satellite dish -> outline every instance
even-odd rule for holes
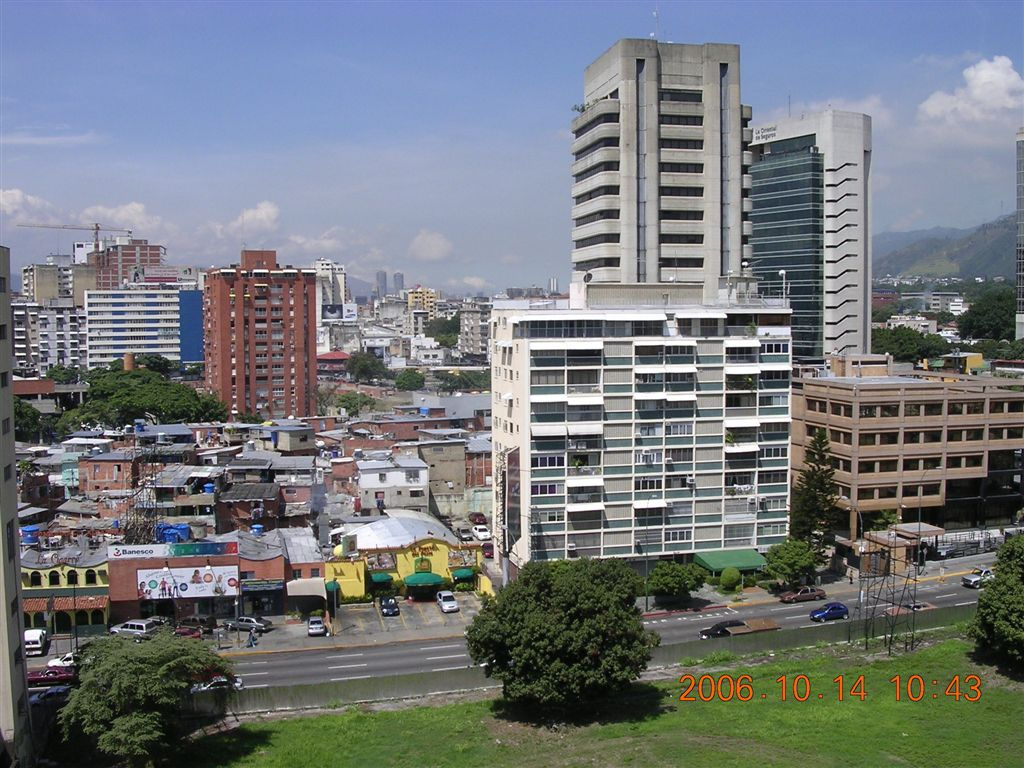
[[[591,272],[588,271],[584,276],[583,279],[584,283],[589,283],[593,280],[593,276]]]

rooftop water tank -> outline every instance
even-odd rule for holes
[[[211,483],[207,483],[203,485],[203,493],[208,494],[213,494],[215,491],[215,484]]]
[[[250,530],[253,535],[257,537],[262,536],[264,530],[264,526],[260,524],[255,524],[251,526]]]

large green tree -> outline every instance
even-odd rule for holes
[[[363,352],[353,352],[346,363],[346,370],[351,377],[357,381],[366,383],[376,379],[387,378],[389,372],[383,361],[371,353]]]
[[[84,735],[101,752],[130,764],[140,766],[153,764],[157,755],[173,750],[173,744],[192,728],[183,715],[191,685],[216,675],[231,675],[230,662],[213,652],[206,643],[174,637],[169,630],[162,630],[147,642],[137,643],[123,636],[109,636],[94,639],[84,652],[85,661],[79,672],[80,682],[59,714],[59,721],[66,740]]]
[[[950,351],[950,344],[943,338],[935,334],[923,334],[911,328],[900,327],[892,329],[877,329],[872,332],[872,352],[876,354],[891,354],[895,360],[905,362],[916,362],[923,359],[940,356]]]
[[[796,585],[809,582],[815,573],[818,560],[817,553],[808,541],[791,539],[784,542],[771,546],[765,556],[767,562],[766,571],[773,577],[787,584]]]
[[[972,302],[971,307],[958,318],[958,327],[961,338],[991,339],[998,340],[1006,339],[1011,341],[1015,336],[1015,291],[1012,285],[1003,284],[990,287],[978,298]]]
[[[59,364],[49,368],[44,378],[50,379],[59,384],[66,384],[78,382],[82,372],[78,367],[69,367]]]
[[[398,374],[395,380],[395,386],[398,390],[409,391],[416,391],[422,389],[425,383],[425,377],[419,371],[412,369],[405,369]]]
[[[664,601],[669,600],[682,601],[688,599],[691,593],[704,585],[709,575],[706,570],[695,564],[684,564],[665,561],[659,561],[650,574],[647,587],[649,592]]]
[[[19,397],[14,397],[14,412],[15,436],[17,440],[32,442],[39,440],[42,423],[42,415],[37,409]]]
[[[336,398],[339,406],[343,407],[350,418],[356,416],[365,409],[372,408],[376,402],[372,397],[360,392],[344,392]]]
[[[636,603],[636,574],[620,561],[584,559],[551,563],[532,561],[520,571],[518,578],[485,603],[465,634],[473,662],[484,666],[487,674],[502,680],[504,697],[510,701],[563,712],[625,688],[643,672],[659,637],[644,628]]]
[[[448,348],[453,348],[457,345],[460,331],[460,318],[457,313],[453,318],[437,318],[428,322],[425,327],[424,334],[435,339],[439,345]]]
[[[490,371],[455,370],[457,371],[436,371],[434,376],[438,389],[443,392],[468,391],[480,390],[485,391],[490,389]]]
[[[790,536],[794,539],[807,542],[820,557],[823,553],[824,548],[831,538],[833,530],[838,523],[839,513],[837,509],[838,493],[827,435],[824,430],[818,429],[806,447],[804,462],[805,468],[800,471],[792,493],[790,521]]]
[[[1024,669],[1024,535],[1017,535],[1007,540],[998,551],[995,567],[995,578],[989,582],[979,597],[977,611],[970,627],[970,634],[975,640],[979,652],[1007,664],[1013,669]]]
[[[201,395],[190,387],[169,381],[158,373],[145,369],[130,371],[102,369],[90,373],[90,386],[86,402],[81,406],[65,413],[58,422],[58,430],[62,435],[78,429],[84,424],[100,424],[109,427],[117,427],[132,423],[135,419],[147,419],[151,417],[160,422],[172,423],[194,421],[221,421],[227,418],[227,407],[212,395]]]
[[[179,371],[181,367],[180,363],[157,354],[144,353],[135,356],[135,363],[137,367],[142,367],[166,377]]]

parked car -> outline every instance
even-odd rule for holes
[[[230,630],[247,631],[254,629],[261,634],[269,630],[272,626],[272,622],[268,619],[258,616],[241,616],[227,621],[224,626]]]
[[[81,653],[73,651],[48,661],[47,666],[51,668],[74,668],[81,664]]]
[[[469,514],[469,522],[473,525],[486,525],[487,521],[486,517],[483,513],[479,512],[474,512]]]
[[[198,627],[184,626],[179,626],[174,631],[174,636],[190,639],[202,639],[202,632]]]
[[[840,602],[831,602],[810,612],[809,617],[812,621],[821,622],[837,619],[849,619],[849,611],[846,605]]]
[[[892,605],[884,611],[884,615],[894,617],[913,613],[933,609],[937,606],[930,603],[922,602],[915,602],[913,603],[906,603],[899,605]]]
[[[147,638],[153,635],[159,629],[163,626],[161,622],[150,619],[138,619],[126,621],[109,629],[111,634],[124,635],[140,638],[144,637]]]
[[[77,672],[72,668],[47,667],[43,669],[28,672],[27,677],[27,682],[30,687],[38,686],[67,685],[77,682]]]
[[[48,634],[45,629],[25,629],[23,638],[24,650],[26,656],[39,655],[45,655],[49,641]]]
[[[992,569],[986,568],[975,568],[970,573],[963,576],[961,582],[964,587],[979,589],[996,577]]]
[[[704,639],[718,638],[729,636],[728,628],[735,627],[739,627],[744,625],[743,620],[728,620],[719,622],[708,628],[699,630],[699,638]]]
[[[322,636],[327,636],[328,630],[323,618],[316,616],[309,616],[307,623],[307,635],[311,637]]]
[[[206,691],[229,690],[242,690],[244,687],[242,679],[235,676],[229,676],[217,675],[203,682],[194,684],[189,691],[193,694]]]
[[[474,525],[472,529],[472,535],[479,541],[489,541],[492,537],[490,530],[484,525]]]
[[[203,614],[194,614],[196,615],[187,616],[181,619],[178,623],[178,627],[187,627],[199,629],[203,634],[210,634],[219,627],[215,616]]]
[[[482,546],[482,552],[484,557],[489,559],[493,559],[494,555],[494,544],[490,541],[485,541]]]
[[[459,611],[459,606],[454,594],[450,591],[445,590],[437,592],[437,603],[442,613],[450,613]]]
[[[380,611],[382,616],[391,617],[400,615],[400,605],[397,599],[393,596],[387,596],[380,599]]]
[[[55,685],[33,694],[29,698],[30,705],[34,706],[38,706],[49,703],[62,704],[66,702],[72,690],[71,685]]]
[[[459,527],[456,532],[457,537],[460,541],[467,542],[473,541],[474,537],[469,528],[463,527]]]
[[[801,602],[813,600],[824,600],[827,596],[825,591],[816,587],[807,586],[786,592],[780,595],[781,602],[786,603]]]

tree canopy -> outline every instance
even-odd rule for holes
[[[483,371],[463,370],[459,371],[438,371],[433,374],[439,390],[445,392],[481,390],[485,391],[490,389],[490,371]]]
[[[514,580],[493,598],[488,598],[466,633],[469,650],[474,663],[484,665],[487,674],[501,680],[506,700],[561,712],[625,688],[644,670],[659,636],[644,629],[639,610],[635,607],[637,575],[621,561],[583,559],[550,563],[536,561],[528,563]]]
[[[457,313],[453,318],[436,318],[427,323],[424,330],[424,334],[435,339],[441,347],[453,348],[457,345],[460,331],[460,318]]]
[[[50,379],[59,384],[68,384],[78,382],[82,374],[81,368],[73,367],[69,367],[59,364],[49,368],[44,378]]]
[[[162,630],[149,640],[140,644],[122,636],[107,636],[94,639],[83,652],[85,660],[79,671],[80,683],[58,715],[65,738],[70,741],[79,734],[90,740],[100,752],[135,765],[151,764],[153,756],[171,747],[175,740],[185,734],[190,727],[182,716],[191,685],[218,675],[231,675],[230,663],[215,653],[204,643],[175,637],[167,630]]]
[[[346,392],[337,396],[337,402],[340,407],[344,408],[349,417],[356,416],[365,409],[372,408],[376,402],[372,397],[360,392]]]
[[[872,331],[872,353],[877,354],[891,354],[895,360],[905,362],[915,362],[924,359],[940,356],[948,353],[951,348],[949,342],[935,334],[923,334],[911,328],[900,327],[892,329],[876,329]]]
[[[181,367],[180,363],[157,354],[142,353],[135,356],[135,363],[137,367],[142,367],[166,377],[179,371]]]
[[[809,542],[804,540],[791,539],[784,542],[771,546],[765,556],[767,562],[766,571],[773,577],[791,585],[797,585],[809,582],[815,573],[818,559],[817,554]]]
[[[989,339],[1000,340],[1004,339],[1011,340],[1015,339],[1015,288],[1007,283],[990,287],[982,293],[958,319],[958,327],[961,338]]]
[[[998,551],[994,568],[995,578],[987,584],[979,597],[977,611],[970,627],[970,634],[975,640],[979,652],[992,657],[1018,670],[1024,668],[1024,535],[1017,535],[1005,541]]]
[[[804,462],[806,468],[801,470],[793,490],[791,502],[790,529],[791,538],[807,542],[820,557],[838,521],[839,515],[837,508],[838,494],[831,462],[831,451],[825,430],[818,429],[806,448]]]
[[[388,378],[389,372],[383,361],[374,354],[366,352],[353,352],[346,363],[346,370],[351,377],[357,381],[367,383],[375,379]]]
[[[17,440],[32,442],[40,439],[40,434],[42,423],[42,414],[34,407],[19,397],[14,397],[14,414],[15,436]]]
[[[156,421],[170,423],[181,422],[222,421],[227,418],[227,407],[213,395],[200,395],[191,387],[170,381],[154,371],[143,369],[131,371],[101,369],[90,373],[90,387],[87,401],[81,406],[66,412],[58,422],[58,430],[62,435],[77,430],[84,424],[100,424],[109,427],[117,427],[132,423],[136,419],[152,418]]]
[[[684,564],[665,561],[659,561],[650,574],[647,587],[650,593],[660,598],[667,598],[671,600],[686,600],[690,594],[704,585],[709,575],[706,570],[695,564]]]
[[[414,391],[422,389],[425,383],[425,377],[419,371],[412,369],[405,369],[398,374],[395,380],[395,386],[398,390],[409,391]]]

